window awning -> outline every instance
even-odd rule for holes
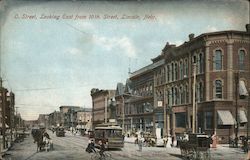
[[[236,124],[236,122],[231,113],[229,110],[219,110],[217,111],[218,115],[218,125],[232,125]]]
[[[10,127],[6,124],[5,123],[5,128],[9,128]],[[2,123],[0,123],[0,128],[2,128]]]
[[[242,96],[248,96],[248,92],[246,88],[245,82],[241,80],[239,82],[239,95]]]
[[[245,111],[241,110],[240,110],[238,114],[239,120],[240,123],[244,123],[248,122],[247,117]]]

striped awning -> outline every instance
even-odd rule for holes
[[[246,87],[245,82],[241,80],[239,82],[239,95],[242,96],[248,96],[249,95],[247,90]]]
[[[218,125],[232,125],[236,124],[236,122],[234,118],[229,110],[219,110],[217,111],[218,115]]]
[[[247,117],[245,111],[241,110],[240,110],[238,114],[239,120],[240,123],[244,123],[248,122]]]

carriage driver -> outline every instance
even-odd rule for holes
[[[45,127],[41,126],[43,127],[40,127],[41,132],[43,137],[47,137],[45,138],[50,139],[49,135],[46,131]]]

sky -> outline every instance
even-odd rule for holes
[[[245,24],[249,23],[249,2],[243,0],[199,1],[98,1],[29,1],[9,1],[1,0],[0,4],[1,40],[0,48],[1,58],[1,76],[3,80],[3,86],[15,93],[16,106],[23,119],[28,120],[37,119],[39,114],[47,114],[59,109],[63,105],[69,105],[85,107],[92,107],[90,92],[91,88],[108,89],[115,89],[118,82],[124,83],[129,76],[127,71],[135,71],[151,63],[151,59],[159,55],[167,42],[178,46],[188,40],[188,34],[193,33],[197,36],[203,33],[225,30],[245,30]],[[104,19],[107,15],[115,19]],[[150,19],[143,19],[146,15]],[[82,18],[75,19],[78,15]],[[91,19],[91,15],[95,17]]]

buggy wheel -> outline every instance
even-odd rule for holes
[[[187,159],[191,160],[195,160],[196,158],[196,152],[194,148],[190,148],[192,149],[188,150]]]

